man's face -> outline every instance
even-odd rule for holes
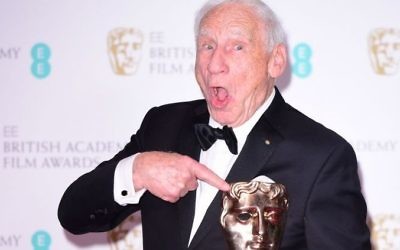
[[[225,230],[228,234],[233,249],[238,250],[256,249],[273,250],[278,249],[280,240],[282,233],[285,221],[284,214],[286,209],[279,205],[279,200],[270,200],[265,198],[265,195],[262,191],[258,190],[254,193],[249,194],[245,193],[242,193],[239,200],[234,200],[231,208],[225,217]]]
[[[210,11],[200,23],[199,34],[197,41],[196,71],[196,78],[208,104],[208,108],[212,117],[221,124],[236,127],[248,120],[271,92],[273,84],[268,72],[268,55],[266,43],[265,26],[248,7],[236,4],[225,4]]]

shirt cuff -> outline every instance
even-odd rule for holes
[[[143,189],[137,192],[136,192],[134,188],[132,168],[133,168],[133,163],[137,154],[136,154],[123,159],[119,162],[116,167],[114,175],[114,184],[113,188],[114,200],[120,205],[124,206],[128,204],[138,204],[140,199],[146,190],[147,189]]]

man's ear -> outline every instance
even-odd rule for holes
[[[283,74],[285,70],[287,63],[287,52],[286,48],[283,44],[279,44],[275,46],[270,55],[270,58],[268,62],[268,71],[269,75],[273,78],[276,78]]]

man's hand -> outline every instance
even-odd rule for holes
[[[198,185],[197,180],[201,180],[223,191],[228,191],[230,188],[229,184],[227,183],[213,172],[203,165],[189,157],[176,153],[170,153],[154,151],[155,152],[145,152],[138,155],[133,164],[133,179],[135,191],[138,191],[144,188],[151,192],[154,195],[166,201],[172,202],[176,202],[188,192],[196,189]]]

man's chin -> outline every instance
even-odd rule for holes
[[[227,125],[232,124],[232,115],[227,112],[218,111],[211,109],[210,112],[211,117],[217,122],[222,125]]]

